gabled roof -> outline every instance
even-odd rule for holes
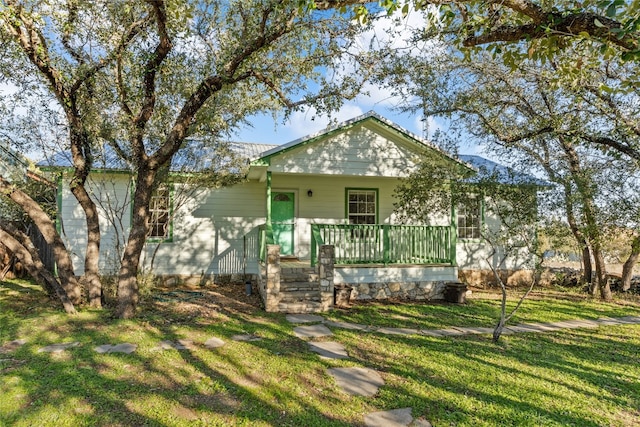
[[[301,147],[331,136],[339,132],[343,132],[364,122],[370,121],[405,139],[419,148],[435,152],[454,163],[476,172],[467,182],[477,183],[487,179],[496,179],[501,183],[511,185],[532,185],[546,187],[550,184],[533,176],[519,172],[500,164],[476,155],[462,155],[454,157],[445,152],[437,146],[374,112],[370,112],[282,145],[235,142],[229,142],[228,148],[237,155],[250,161],[252,166],[267,166],[272,158],[283,154],[293,149]],[[216,154],[215,148],[202,145],[195,140],[190,140],[191,150],[181,151],[173,159],[171,170],[194,172],[201,171],[212,167]],[[129,171],[133,168],[115,154],[112,148],[105,144],[100,153],[96,153],[95,167],[104,170],[121,170]],[[40,162],[37,166],[46,167],[69,168],[73,165],[69,151],[61,151]]]
[[[220,153],[216,151],[216,147],[206,146],[196,140],[188,140],[189,149],[180,151],[173,157],[170,170],[174,172],[197,172],[220,166],[214,163],[214,160],[230,160],[220,158]],[[94,168],[99,170],[122,171],[133,171],[133,166],[116,154],[115,150],[110,146],[106,144],[94,153]],[[255,157],[262,152],[275,146],[269,145],[249,143],[229,142],[229,150],[241,158],[249,159]],[[45,168],[73,168],[73,163],[70,151],[60,151],[39,162],[37,166]]]
[[[259,157],[251,159],[253,165],[267,164],[272,157],[280,155],[293,149],[301,147],[331,136],[339,132],[343,132],[363,122],[371,121],[405,138],[412,143],[423,149],[432,150],[437,153],[453,162],[458,163],[470,169],[474,168],[451,156],[437,146],[380,115],[373,111],[369,112],[346,121],[328,127],[322,130],[295,140],[285,144],[276,146],[260,154]]]

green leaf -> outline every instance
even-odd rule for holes
[[[595,20],[594,18],[594,23],[596,27],[602,28],[605,27],[603,23],[596,18]]]
[[[614,2],[613,4],[609,5],[606,10],[606,16],[610,18],[614,18],[616,16],[617,12],[617,7]]]

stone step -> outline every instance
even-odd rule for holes
[[[284,274],[312,274],[317,273],[317,272],[316,268],[291,268],[286,266],[286,264],[282,263],[281,264],[281,273]]]
[[[315,313],[322,312],[322,306],[320,302],[314,301],[308,301],[304,302],[279,302],[278,307],[279,312],[295,314],[306,313]]]
[[[319,283],[315,282],[282,282],[281,280],[280,287],[280,292],[299,291],[312,291],[319,292]]]
[[[291,291],[287,292],[280,292],[280,301],[287,302],[294,302],[319,301],[321,300],[319,291]]]
[[[289,273],[281,272],[281,282],[319,282],[319,277],[317,273]]]

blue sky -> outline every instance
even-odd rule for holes
[[[332,123],[327,116],[317,116],[312,109],[294,113],[285,123],[281,118],[275,122],[271,114],[251,117],[249,121],[253,125],[244,127],[230,137],[233,141],[274,144],[283,144],[320,131],[330,125],[346,121],[368,112],[373,111],[413,133],[429,140],[437,129],[446,133],[449,124],[445,119],[429,118],[426,130],[422,115],[402,113],[397,107],[407,101],[393,94],[389,89],[367,83],[363,89],[364,93],[360,95],[354,100],[346,103],[336,112],[332,114]],[[411,11],[408,15],[395,20],[386,18],[372,21],[372,28],[363,33],[353,49],[364,51],[368,50],[370,45],[388,46],[421,56],[428,60],[429,52],[439,53],[441,46],[426,43],[418,48],[410,39],[415,29],[424,27],[423,11]],[[481,148],[460,142],[459,150],[461,154],[481,154]],[[346,73],[357,71],[347,68]]]

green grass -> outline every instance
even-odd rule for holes
[[[271,314],[239,304],[233,307],[215,303],[216,298],[191,302],[187,305],[146,303],[138,319],[125,321],[111,318],[109,311],[87,310],[69,318],[28,282],[0,282],[0,344],[23,337],[28,343],[12,352],[0,353],[0,425],[89,426],[147,425],[168,426],[196,425],[301,426],[362,425],[365,413],[412,406],[414,417],[423,417],[437,426],[551,425],[556,426],[640,426],[640,325],[630,325],[548,333],[504,336],[499,346],[492,343],[489,336],[438,338],[422,336],[392,336],[335,329],[333,339],[344,344],[352,357],[348,360],[330,361],[319,359],[293,332],[283,315]],[[334,319],[385,326],[437,328],[452,326],[488,326],[494,324],[498,301],[479,297],[464,306],[437,304],[365,305],[331,313]],[[640,314],[638,303],[602,304],[592,300],[574,301],[542,295],[525,302],[517,321],[545,321]],[[341,392],[324,370],[338,366],[362,366],[379,370],[386,383],[373,398],[351,397]],[[156,351],[160,340],[190,339],[200,344],[215,335],[228,343],[213,351],[200,346],[188,351]],[[132,354],[98,354],[92,349],[99,344],[133,342],[140,347]],[[38,353],[41,345],[78,340],[82,344],[61,354]],[[254,342],[232,342],[231,335],[253,333],[263,338]]]

